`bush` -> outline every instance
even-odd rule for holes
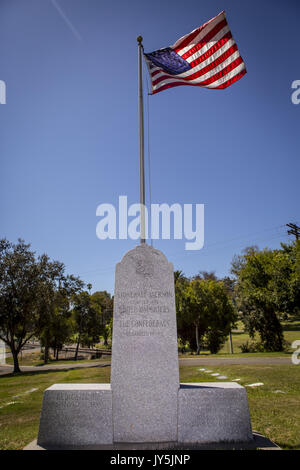
[[[240,346],[241,352],[243,353],[247,353],[264,352],[265,350],[263,344],[260,342],[251,342],[247,340],[247,341]]]
[[[290,352],[291,350],[291,343],[289,341],[285,340],[283,342],[283,351],[286,352]]]
[[[217,354],[225,343],[227,337],[227,333],[225,336],[223,331],[214,329],[210,329],[206,336],[204,344],[204,348],[207,348],[210,352],[212,354]]]

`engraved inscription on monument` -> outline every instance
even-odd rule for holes
[[[172,299],[174,295],[172,291],[153,291],[149,290],[139,291],[134,290],[116,293],[115,302],[118,302],[118,309],[115,309],[115,319],[118,323],[119,328],[123,328],[123,334],[129,336],[147,336],[160,335],[162,334],[161,329],[170,327],[170,321],[167,314],[170,312],[170,308],[167,303],[169,299]],[[135,304],[131,306],[126,304],[128,299],[134,299]],[[155,318],[155,313],[160,315],[159,319]],[[166,298],[167,302],[163,302]]]
[[[116,269],[113,334],[112,367],[111,381],[113,394],[114,442],[134,442],[177,441],[177,397],[179,385],[176,318],[173,267],[161,252],[147,245],[141,245],[127,253]]]

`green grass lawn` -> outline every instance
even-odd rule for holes
[[[102,368],[74,369],[67,371],[40,371],[18,375],[0,376],[0,449],[21,449],[30,442],[37,436],[42,400],[44,390],[54,383],[65,383],[69,382],[78,383],[82,383],[86,382],[90,383],[101,382],[106,383],[110,381],[110,367],[104,367]],[[34,388],[38,389],[31,393],[24,393]],[[17,394],[20,398],[14,398]]]
[[[241,379],[238,383],[244,386],[254,383],[261,382],[265,385],[255,388],[246,387],[248,395],[251,418],[253,430],[258,431],[277,443],[282,449],[300,449],[300,366],[292,365],[238,365],[205,367],[213,373],[217,372],[228,377],[225,381],[229,381],[239,378]],[[186,366],[181,369],[180,380],[183,382],[216,381],[216,377],[213,377],[209,374],[199,370],[202,367]],[[285,393],[274,393],[276,390]]]
[[[239,383],[245,385],[257,382],[263,382],[264,386],[256,388],[247,388],[253,429],[260,432],[274,441],[284,449],[300,449],[300,366],[290,365],[249,365],[213,366],[208,369],[226,376],[228,381],[238,378],[242,379]],[[40,371],[14,376],[0,376],[0,449],[21,449],[37,436],[42,401],[43,391],[52,384],[65,382],[82,383],[108,383],[110,379],[110,366],[101,368],[77,369],[65,371]],[[180,368],[180,378],[182,382],[216,381],[216,378],[199,370],[199,366],[185,366]],[[274,393],[277,389],[284,393]],[[33,389],[37,389],[29,393],[24,393]]]

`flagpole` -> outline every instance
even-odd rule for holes
[[[140,225],[141,231],[141,236],[140,243],[142,244],[146,243],[145,236],[145,187],[144,164],[144,123],[143,100],[143,94],[142,71],[142,61],[143,47],[142,42],[143,38],[140,36],[137,37],[138,47],[138,86],[139,108],[139,158],[140,180],[140,213],[141,221]]]

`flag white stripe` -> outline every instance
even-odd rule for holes
[[[210,88],[215,88],[224,83],[231,78],[232,78],[238,73],[245,69],[245,65],[246,64],[242,63],[240,65],[236,67],[231,71],[219,79],[207,85],[202,85],[203,87]],[[153,90],[158,90],[163,86],[167,84],[179,82],[181,82],[184,84],[189,84],[187,85],[194,83],[193,81],[185,82],[183,80],[173,79],[169,79],[171,80],[166,80],[159,83],[155,85],[153,85]]]
[[[201,40],[219,23],[225,19],[225,15],[223,14],[218,16],[210,23],[203,29],[202,29],[196,37],[185,47],[177,52],[180,56],[181,56],[187,52],[196,44]],[[178,41],[172,46],[171,47],[175,50],[178,46],[175,45],[180,41]]]
[[[245,63],[243,62],[240,64],[235,68],[227,74],[222,77],[218,80],[212,83],[212,84],[206,85],[203,87],[210,88],[215,88],[223,84],[227,81],[232,78],[243,70],[245,69]]]
[[[190,76],[204,68],[213,62],[231,47],[236,43],[233,39],[230,39],[219,49],[212,55],[207,59],[196,66],[187,71],[180,74],[176,75],[176,77],[181,78],[185,78]],[[153,77],[154,80],[164,75],[170,75],[171,79],[175,75],[167,74],[161,68],[160,70],[157,66],[155,69],[161,71]],[[154,71],[152,68],[150,72]],[[212,69],[212,71],[214,70],[216,69]]]
[[[235,51],[232,55],[220,64],[205,74],[200,77],[188,81],[189,84],[200,83],[210,78],[221,71],[239,57],[240,55],[239,51]],[[178,81],[181,81],[180,77],[176,75],[176,78],[168,78],[170,76],[166,75],[167,78],[164,80],[153,86],[155,90],[158,85],[161,86]],[[156,79],[156,76],[153,78]]]
[[[192,55],[185,59],[188,63],[192,62],[199,57],[200,57],[204,54],[220,40],[226,33],[230,31],[228,25],[221,29],[208,43],[207,43],[200,49],[197,51]]]

